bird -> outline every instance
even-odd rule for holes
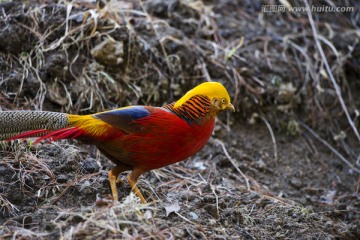
[[[134,105],[87,115],[79,115],[46,111],[25,111],[21,110],[0,112],[0,141],[9,141],[17,139],[38,138],[32,143],[35,144],[45,140],[49,142],[64,139],[75,139],[86,144],[95,145],[101,153],[116,165],[108,173],[113,202],[118,203],[119,197],[116,182],[124,183],[118,177],[121,172],[130,171],[126,178],[133,191],[139,198],[141,203],[148,203],[136,185],[140,175],[151,170],[161,168],[188,158],[202,149],[209,139],[214,129],[216,117],[220,111],[228,110],[235,111],[228,92],[220,82],[204,82],[191,89],[177,101],[161,107]]]

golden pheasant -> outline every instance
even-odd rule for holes
[[[204,82],[188,92],[179,100],[163,107],[141,106],[131,106],[88,115],[76,115],[56,112],[36,111],[8,111],[0,112],[0,140],[10,140],[23,138],[38,137],[35,143],[45,140],[55,141],[61,139],[77,139],[87,144],[93,144],[108,158],[116,165],[108,173],[112,193],[114,201],[118,202],[118,195],[116,183],[119,174],[124,171],[131,171],[126,177],[136,195],[140,198],[142,204],[147,202],[135,184],[141,174],[150,170],[160,168],[183,160],[195,154],[206,144],[214,129],[216,115],[221,111],[228,109],[234,111],[234,107],[230,102],[229,94],[222,84],[215,82]]]

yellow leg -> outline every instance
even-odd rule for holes
[[[110,184],[113,197],[113,200],[116,204],[118,201],[118,193],[116,184],[118,176],[121,172],[123,172],[130,169],[129,168],[129,167],[125,165],[118,165],[114,167],[109,171],[108,176]],[[119,182],[123,184],[123,182],[122,180],[118,180],[121,181]]]
[[[145,172],[145,171],[141,169],[137,169],[135,168],[129,175],[128,173],[127,179],[135,194],[140,198],[141,202],[141,203],[146,204],[147,202],[138,188],[136,184],[138,179],[141,174]]]

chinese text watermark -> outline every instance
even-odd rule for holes
[[[314,5],[307,7],[301,6],[303,7],[295,7],[284,5],[263,5],[262,8],[262,12],[270,12],[274,13],[279,12],[284,12],[288,11],[289,12],[325,12],[353,12],[355,7],[351,7],[347,6],[342,7],[324,6],[326,5],[320,6],[314,6]]]

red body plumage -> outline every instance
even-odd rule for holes
[[[148,170],[162,167],[185,159],[193,155],[203,147],[210,137],[214,127],[214,118],[209,119],[200,125],[196,124],[190,124],[183,119],[172,113],[162,109],[155,108],[148,116],[133,121],[132,123],[140,127],[142,131],[126,134],[104,142],[100,142],[95,144],[100,148],[124,163],[133,166],[140,166],[144,169]]]

